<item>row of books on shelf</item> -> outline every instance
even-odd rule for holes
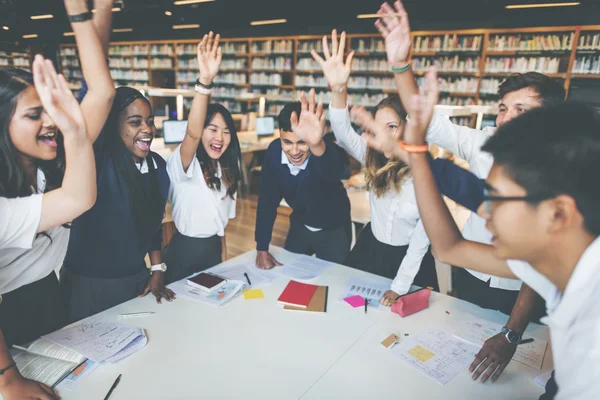
[[[465,106],[476,105],[477,103],[474,97],[441,97],[438,102],[438,104],[442,105],[461,106]]]
[[[151,68],[160,68],[169,69],[173,68],[173,59],[169,58],[156,58],[151,60],[151,65],[150,63]]]
[[[126,58],[115,58],[111,57],[109,60],[109,67],[112,68],[148,68],[149,66],[148,59],[144,58],[132,58],[134,59]],[[79,66],[78,62],[76,66]]]
[[[280,40],[278,41],[270,40],[259,42],[253,42],[251,48],[251,53],[293,53],[294,41],[292,40]]]
[[[471,36],[462,36],[454,34],[448,34],[441,36],[415,36],[413,49],[415,52],[436,51],[476,51],[480,50],[483,39],[483,35]]]
[[[250,82],[252,84],[267,85],[278,86],[282,85],[282,78],[280,74],[255,73],[251,73]]]
[[[489,51],[543,51],[570,50],[573,44],[574,34],[572,31],[571,33],[555,34],[541,34],[533,35],[529,34],[499,35],[490,35],[488,47]]]
[[[140,56],[148,56],[148,45],[110,45],[107,53],[111,56],[135,56],[133,55]]]
[[[0,58],[0,67],[11,67],[12,65],[12,61],[10,59],[6,58]]]
[[[79,58],[63,58],[61,64],[63,68],[80,68]]]
[[[450,56],[431,58],[427,58],[417,57],[413,58],[412,67],[414,71],[424,71],[433,65],[438,71],[447,72],[478,72],[479,69],[480,57],[468,57],[464,58],[457,55],[455,56]]]
[[[600,50],[600,33],[581,33],[579,39],[578,50]]]
[[[150,50],[150,54],[153,55],[159,55],[172,56],[174,52],[173,50],[173,46],[169,44],[152,44]]]
[[[296,66],[296,70],[298,71],[307,70],[319,70],[322,68],[321,67],[318,62],[317,62],[312,58],[300,58],[297,62]]]
[[[214,99],[215,98],[226,98],[230,99],[239,98],[243,96],[247,91],[246,89],[242,89],[233,87],[216,87],[212,89]]]
[[[26,69],[31,67],[31,59],[27,57],[14,57],[13,60],[13,66],[17,68],[24,68]]]
[[[360,39],[352,40],[352,46],[351,50],[359,52],[377,52],[384,53],[386,52],[385,45],[382,39],[370,38],[372,39]]]
[[[559,73],[560,58],[556,57],[496,57],[494,58],[487,58],[485,64],[485,72],[496,73],[506,73],[536,71],[542,73]]]
[[[481,93],[488,94],[497,94],[499,86],[503,80],[491,78],[485,78],[481,80],[480,95]]]
[[[288,90],[278,89],[271,88],[266,90],[266,94],[272,96],[277,96],[279,97],[281,101],[295,101],[294,93],[292,90]]]
[[[214,84],[247,84],[247,75],[238,73],[221,73],[216,76],[214,80]],[[178,80],[185,80],[189,81],[190,79],[195,81],[197,74],[195,73],[184,73],[178,72]],[[186,79],[179,79],[181,75],[185,75]]]
[[[253,58],[252,63],[252,69],[267,69],[288,70],[292,70],[292,57],[277,57],[273,58],[269,57],[260,57],[258,58]]]
[[[71,69],[67,69],[62,71],[63,75],[67,81],[79,81],[83,79],[82,71],[78,69],[70,70]]]
[[[307,54],[314,50],[319,53],[323,53],[323,51],[322,40],[311,40],[309,41],[299,41],[298,44],[298,53],[305,54]]]
[[[473,94],[477,93],[478,83],[479,85],[479,79],[475,78],[468,78],[464,77],[456,78],[441,77],[438,79],[439,89],[442,92],[450,92],[473,93]],[[420,87],[424,82],[424,77],[417,77],[417,83]]]
[[[148,71],[142,70],[137,70],[133,71],[131,70],[111,69],[110,71],[111,77],[115,80],[123,81],[122,80],[141,82],[145,82],[149,81],[149,75]]]
[[[591,56],[577,57],[575,61],[573,66],[572,73],[577,74],[600,74],[600,55],[595,56]]]

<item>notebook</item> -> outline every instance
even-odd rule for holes
[[[287,305],[284,306],[284,310],[306,311],[313,312],[318,312],[323,313],[327,312],[328,286],[318,286],[307,307],[305,308],[295,306]]]
[[[188,285],[192,286],[206,292],[212,292],[220,288],[226,284],[227,280],[216,275],[211,274],[202,272],[195,276],[191,278],[187,279]]]
[[[309,304],[318,287],[316,285],[306,284],[291,280],[286,287],[278,299],[279,304],[294,306],[299,307],[305,309]]]

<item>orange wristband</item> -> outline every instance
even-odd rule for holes
[[[408,153],[426,153],[430,150],[427,144],[423,145],[412,145],[408,144],[405,142],[401,142],[400,146],[401,150],[402,150]]]

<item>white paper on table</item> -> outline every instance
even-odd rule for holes
[[[274,269],[278,274],[289,278],[301,280],[311,280],[322,274],[325,270],[329,268],[332,264],[326,261],[321,260],[315,257],[304,255],[297,255],[290,261],[286,263],[281,267],[277,267]]]
[[[381,305],[379,301],[385,292],[390,289],[390,283],[374,280],[367,280],[356,278],[350,278],[347,282],[340,300],[355,295],[359,295],[369,301],[369,308],[375,309],[379,309]]]
[[[97,362],[101,362],[118,353],[130,343],[143,333],[142,329],[118,323],[100,320],[101,319],[87,319],[80,322],[52,333],[43,336],[43,338],[76,351],[89,359]]]
[[[214,267],[206,271],[222,277],[228,280],[246,281],[246,278],[244,274],[248,274],[251,283],[250,287],[254,288],[272,282],[277,275],[268,271],[264,271],[252,265],[238,264],[228,265]]]
[[[142,329],[142,334],[132,341],[124,348],[120,351],[111,357],[105,360],[105,362],[113,363],[121,360],[135,353],[143,348],[147,343],[147,337]]]
[[[58,381],[72,370],[77,364],[70,362],[42,356],[18,350],[12,350],[12,357],[21,375],[28,379],[34,380],[45,384],[48,386],[52,386]]]
[[[95,370],[101,365],[89,359],[84,362],[67,376],[62,382],[57,385],[57,389],[62,390],[66,390],[70,391],[74,390]]]
[[[485,341],[499,333],[503,325],[481,319],[462,320],[456,335],[462,339],[481,347]],[[541,370],[547,346],[547,341],[535,337],[533,342],[518,345],[513,360]],[[523,340],[531,338],[532,337],[524,335]]]
[[[465,341],[461,340],[448,332],[440,329],[433,329],[415,337],[403,341],[392,350],[393,354],[436,381],[437,382],[444,385],[468,367],[472,362],[479,349],[479,347]]]
[[[550,371],[535,377],[535,381],[536,383],[544,388],[545,388],[552,375],[552,371]]]
[[[228,280],[226,284],[220,288],[212,292],[206,292],[187,284],[187,278],[168,285],[177,295],[193,300],[217,306],[222,306],[240,294],[247,285],[248,284],[243,282],[234,280]]]

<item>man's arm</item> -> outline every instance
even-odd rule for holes
[[[450,160],[438,158],[429,160],[437,184],[442,194],[471,211],[476,213],[478,208],[483,201],[483,195],[484,181],[469,171],[455,164]]]

